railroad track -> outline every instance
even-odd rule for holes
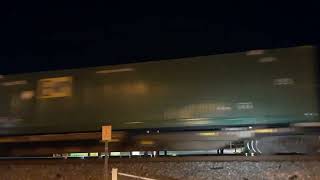
[[[308,155],[274,155],[270,156],[197,156],[175,157],[135,157],[129,158],[125,157],[119,158],[109,158],[109,163],[137,163],[158,162],[231,162],[235,161],[236,162],[247,161],[251,162],[268,161],[320,161],[320,156],[318,155],[306,156]],[[3,164],[43,164],[72,163],[70,164],[77,163],[104,163],[104,158],[87,158],[83,159],[79,158],[70,158],[66,159],[60,158],[17,158],[9,158],[0,158],[0,165]]]

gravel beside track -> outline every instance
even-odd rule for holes
[[[199,157],[156,158],[124,158],[110,159],[110,167],[118,168],[120,172],[151,178],[168,180],[179,179],[193,180],[225,179],[253,180],[260,179],[272,180],[283,179],[293,180],[302,179],[320,179],[320,164],[319,157],[315,156],[276,156],[238,157],[228,156],[210,157],[203,156]],[[69,159],[65,160],[61,159],[15,160],[0,160],[0,179],[12,180],[25,179],[29,180],[59,179],[84,180],[88,179],[95,180],[103,179],[103,159]],[[122,180],[130,179],[118,177]]]

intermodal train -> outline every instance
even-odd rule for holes
[[[100,131],[102,125],[111,124],[114,130],[161,129],[207,129],[223,127],[264,126],[289,125],[299,123],[318,123],[317,68],[317,52],[315,47],[311,46],[296,47],[248,51],[244,52],[167,60],[106,66],[32,73],[26,74],[0,75],[0,135],[6,136],[10,135],[43,134]]]

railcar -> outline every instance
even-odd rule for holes
[[[241,127],[270,126],[309,123],[318,123],[317,68],[317,57],[316,49],[310,45],[298,47],[264,50],[256,50],[244,52],[148,62],[64,70],[0,76],[0,135],[16,135],[62,133],[100,131],[102,125],[111,124],[114,130],[163,129],[205,129],[228,127]]]

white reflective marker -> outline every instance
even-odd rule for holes
[[[137,156],[141,155],[139,151],[132,151],[131,154],[135,156]]]
[[[110,156],[120,156],[121,154],[121,152],[110,152]]]

